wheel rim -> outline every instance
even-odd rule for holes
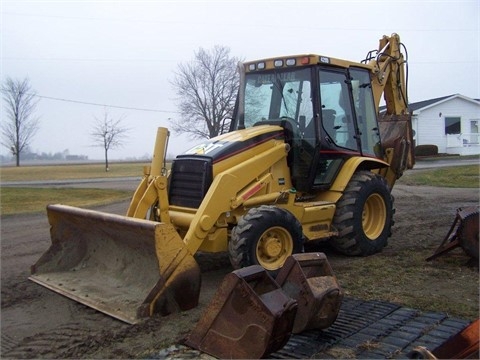
[[[275,270],[282,267],[287,257],[291,255],[293,251],[293,240],[291,235],[284,227],[273,227],[266,230],[258,240],[256,248],[256,256],[258,261],[261,266],[268,270]]]
[[[377,193],[374,193],[369,196],[366,201],[364,207],[362,215],[362,224],[363,230],[367,238],[371,240],[375,240],[379,237],[383,230],[385,225],[386,221],[387,214],[385,201],[381,195]]]

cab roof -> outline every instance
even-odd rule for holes
[[[359,67],[371,70],[373,69],[373,65],[334,58],[315,54],[302,54],[298,55],[282,56],[249,61],[243,63],[246,72],[253,72],[273,69],[292,68],[313,65],[319,64],[329,66],[335,66],[344,68],[355,67]]]

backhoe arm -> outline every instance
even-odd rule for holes
[[[379,42],[379,49],[376,53],[376,58],[366,59],[371,61],[368,63],[373,66],[374,77],[372,80],[372,88],[374,95],[377,112],[379,106],[382,94],[383,94],[386,104],[386,114],[391,115],[400,115],[409,113],[406,86],[405,68],[406,60],[403,55],[400,48],[401,44],[399,34],[393,34],[389,37],[385,35]]]
[[[406,61],[402,52],[399,34],[393,34],[389,37],[385,36],[380,40],[378,51],[371,52],[365,61],[373,66],[372,75],[372,89],[376,108],[378,113],[382,94],[386,104],[386,109],[384,113],[380,114],[378,120],[382,146],[385,150],[385,161],[391,165],[380,171],[387,181],[390,189],[394,186],[395,181],[402,176],[405,169],[412,169],[414,164],[413,134],[411,120],[411,114],[408,108],[407,86],[405,69]]]

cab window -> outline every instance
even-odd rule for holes
[[[320,77],[320,95],[321,107],[322,129],[327,141],[339,147],[353,150],[357,150],[357,144],[355,138],[355,131],[349,93],[346,76],[345,72],[340,72],[325,70],[320,70],[319,79]]]
[[[364,69],[354,69],[350,69],[350,73],[352,80],[352,90],[354,105],[360,137],[362,154],[373,156],[380,157],[380,138],[378,125],[371,84],[370,76],[368,71]]]

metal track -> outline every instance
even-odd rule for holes
[[[292,336],[287,344],[278,352],[271,354],[270,358],[308,358],[312,357],[365,358],[407,358],[408,352],[417,346],[421,345],[433,350],[451,336],[459,332],[469,324],[467,320],[454,319],[443,313],[424,312],[390,303],[379,301],[363,301],[345,297],[338,317],[334,324],[326,330],[313,330]]]
[[[430,312],[425,312],[382,301],[366,301],[350,298],[344,298],[338,318],[330,328],[323,330],[312,330],[291,336],[288,342],[280,351],[270,354],[269,358],[280,359],[331,358],[364,358],[372,359],[376,358],[389,359],[407,358],[407,354],[416,346],[424,346],[432,350],[466,327],[470,322],[466,320],[451,318],[446,313]],[[149,355],[149,359],[179,359],[194,358],[211,359],[213,358],[183,345],[174,345],[168,348]]]

